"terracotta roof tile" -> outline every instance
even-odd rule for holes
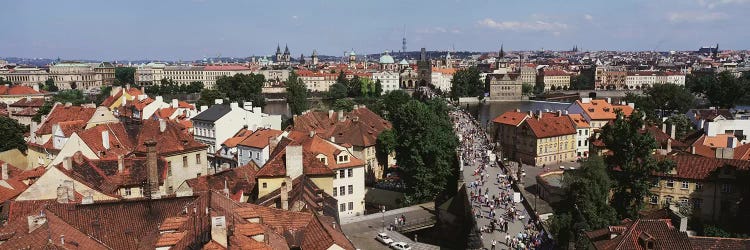
[[[526,113],[512,111],[508,111],[496,117],[492,120],[495,123],[503,124],[507,125],[516,126],[520,125],[524,120],[528,118],[528,114]]]
[[[166,125],[164,132],[160,131],[160,120],[143,120],[141,130],[137,137],[136,147],[134,151],[138,154],[145,154],[146,150],[144,143],[148,140],[154,140],[158,142],[157,148],[159,155],[167,155],[197,150],[206,148],[207,146],[195,140],[192,135],[188,134],[185,127],[174,121],[168,120],[164,120]]]
[[[172,246],[176,245],[179,241],[183,239],[187,233],[185,232],[172,232],[170,233],[166,233],[160,234],[160,236],[154,246],[157,247],[165,247]]]
[[[90,120],[97,108],[92,108],[77,106],[73,106],[65,107],[65,105],[59,104],[56,105],[36,132],[37,135],[42,135],[51,134],[52,126],[59,123],[69,121],[75,121],[77,120],[86,122]]]
[[[335,137],[336,143],[348,143],[356,146],[365,147],[374,146],[378,136],[382,131],[393,128],[390,123],[365,107],[360,107],[344,114],[345,119],[339,121],[337,112],[332,112],[311,111],[297,117],[294,122],[293,130],[305,132],[315,131],[325,138]]]
[[[722,167],[727,166],[731,166],[740,170],[746,170],[750,169],[750,161],[727,159],[710,158],[697,155],[681,154],[676,154],[678,155],[666,156],[666,158],[672,160],[675,164],[676,174],[656,174],[660,176],[699,180],[704,180],[709,177]]]
[[[534,118],[526,119],[525,123],[532,131],[537,138],[546,138],[559,136],[566,135],[571,135],[576,134],[576,130],[573,126],[572,120],[566,116],[553,117],[551,116],[543,116],[542,120]]]
[[[236,143],[239,145],[256,148],[261,149],[267,147],[269,143],[269,138],[273,137],[277,137],[283,133],[279,130],[269,129],[258,129],[250,135],[246,136]]]
[[[37,91],[30,87],[21,85],[13,85],[9,87],[4,85],[0,86],[0,95],[28,95],[41,94],[41,92]]]
[[[728,238],[709,237],[695,236],[691,236],[689,239],[694,250],[713,250],[736,249],[750,249],[750,239]]]
[[[30,107],[39,108],[43,106],[45,102],[46,102],[44,98],[21,98],[21,99],[9,105],[9,107],[18,107],[16,108],[25,107]]]

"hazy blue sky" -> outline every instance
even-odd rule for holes
[[[528,49],[569,49],[575,45],[588,50],[685,50],[718,43],[725,49],[747,49],[750,32],[750,0],[537,0],[365,1],[354,0],[254,1],[208,0],[90,1],[76,0],[25,0],[21,1],[3,1],[0,5],[3,27],[0,33],[0,56],[37,57],[72,59],[194,59],[216,55],[241,57],[273,54],[277,44],[288,44],[293,56],[308,55],[316,48],[321,54],[338,55],[352,48],[359,52],[372,53],[400,49],[405,24],[409,51],[424,47],[433,50],[446,50],[455,45],[456,50],[495,51],[503,42],[507,50]]]

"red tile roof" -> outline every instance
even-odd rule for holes
[[[233,148],[236,147],[239,142],[243,140],[249,136],[254,132],[245,128],[242,128],[232,137],[229,138],[221,144],[229,148]]]
[[[160,155],[168,155],[194,151],[196,150],[205,149],[207,146],[197,141],[187,132],[185,127],[174,121],[168,120],[164,120],[166,126],[163,132],[160,131],[160,120],[143,120],[142,126],[140,132],[137,137],[136,147],[134,151],[139,154],[146,154],[146,148],[143,144],[148,140],[153,140],[157,142],[157,150]]]
[[[67,106],[60,104],[54,106],[52,110],[40,127],[37,129],[36,133],[38,136],[52,133],[51,129],[53,125],[61,122],[70,121],[74,121],[78,120],[86,122],[90,120],[97,108],[92,108],[77,106]]]
[[[624,228],[611,228],[613,232],[619,234],[615,237],[610,239],[609,234],[597,233],[596,235],[602,235],[597,238],[590,238],[596,249],[619,250],[646,250],[647,248],[643,244],[644,241],[651,241],[654,245],[654,249],[690,249],[691,247],[688,235],[684,232],[680,232],[672,225],[670,220],[654,220],[640,219],[633,222],[628,222],[623,225],[625,230],[621,232],[618,231]],[[588,236],[594,236],[595,234],[593,233]]]
[[[45,98],[21,98],[21,99],[9,105],[9,107],[30,107],[39,108],[43,106],[45,102]]]
[[[208,175],[186,180],[187,184],[192,188],[193,192],[199,192],[216,191],[222,193],[224,193],[225,186],[228,190],[228,195],[249,194],[253,191],[256,185],[256,179],[258,166],[251,161],[249,164],[239,167],[225,170],[212,175]],[[232,199],[238,202],[240,201],[236,199]]]
[[[14,85],[10,86],[0,85],[0,95],[28,95],[41,94],[41,92],[37,91],[30,87],[21,85]]]
[[[746,144],[744,144],[735,148],[734,149],[734,159],[743,160],[750,160],[750,143]]]
[[[543,116],[542,120],[534,118],[526,119],[525,123],[531,130],[536,138],[546,138],[559,136],[566,135],[572,135],[576,134],[576,130],[573,126],[573,122],[569,117],[565,116],[554,117],[550,116]]]
[[[691,243],[693,250],[708,250],[743,249],[750,249],[750,239],[728,238],[709,237],[695,236],[691,236],[689,239]]]
[[[598,100],[594,99],[587,103],[583,103],[582,101],[578,100],[576,102],[582,109],[584,113],[593,120],[613,120],[616,118],[615,111],[611,104],[604,100]]]
[[[294,131],[289,134],[289,138],[294,141],[289,145],[302,145],[304,153],[309,153],[316,156],[322,154],[326,156],[327,160],[327,167],[333,170],[343,168],[355,167],[360,166],[364,166],[364,161],[356,157],[351,153],[347,153],[349,156],[349,162],[343,163],[337,163],[337,156],[342,152],[346,150],[348,152],[348,150],[331,142],[324,139],[317,135],[310,136],[309,134],[305,135],[300,132]]]
[[[106,124],[101,124],[78,133],[83,142],[95,153],[97,153],[100,159],[105,160],[116,160],[118,156],[123,156],[128,154],[134,149],[133,139],[129,137],[122,123],[110,123]],[[109,149],[105,148],[103,141],[102,134],[106,131],[109,138]]]
[[[286,176],[286,148],[282,148],[280,152],[272,156],[261,169],[257,173],[257,177],[281,177]],[[327,167],[324,163],[317,159],[315,154],[308,152],[303,152],[303,175],[334,175],[333,171]]]
[[[590,128],[590,124],[585,120],[581,114],[569,114],[570,119],[573,121],[577,129],[578,128]]]
[[[712,173],[725,166],[730,166],[740,170],[746,170],[750,169],[750,161],[727,159],[710,158],[696,155],[682,154],[676,154],[678,155],[667,156],[665,157],[675,163],[675,168],[676,174],[656,174],[659,176],[683,178],[683,179],[704,180],[710,177]]]
[[[493,119],[493,122],[496,123],[514,126],[517,126],[521,124],[524,120],[528,118],[528,114],[526,113],[512,111],[508,111]]]
[[[258,129],[250,135],[245,137],[240,141],[236,143],[239,145],[256,148],[261,149],[267,147],[269,144],[269,139],[272,137],[277,137],[283,133],[279,130],[269,129]]]
[[[334,137],[336,143],[348,143],[355,146],[364,147],[375,146],[377,137],[382,131],[393,128],[391,123],[376,114],[365,107],[360,107],[344,114],[345,119],[339,121],[338,116],[338,112],[332,112],[311,111],[297,117],[294,122],[293,130],[305,132],[315,131],[323,137],[326,138]]]

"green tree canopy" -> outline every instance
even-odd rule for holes
[[[691,122],[687,115],[683,114],[676,114],[678,115],[673,115],[667,118],[665,122],[668,126],[675,125],[676,132],[675,133],[676,138],[684,138],[690,133],[694,130]]]
[[[396,133],[391,129],[390,130],[386,130],[380,133],[377,138],[376,143],[376,157],[379,163],[384,166],[389,166],[388,157],[395,149],[397,141],[396,137]]]
[[[522,91],[523,95],[531,95],[533,93],[534,89],[534,85],[532,84],[527,83],[523,83],[522,86]]]
[[[254,104],[252,106],[261,107],[265,106],[265,99],[262,94],[262,88],[265,83],[265,77],[261,74],[254,74],[237,74],[233,76],[224,76],[219,78],[216,82],[216,89],[225,95],[230,102],[241,102],[250,101]]]
[[[83,92],[79,90],[71,89],[69,90],[64,90],[57,92],[57,94],[52,98],[53,102],[59,102],[64,104],[66,103],[70,103],[73,105],[79,105],[90,102],[86,96],[84,96]]]
[[[328,91],[327,96],[330,99],[337,99],[346,98],[348,95],[348,88],[345,84],[339,83],[335,83],[330,86]]]
[[[200,97],[196,104],[197,107],[203,106],[207,106],[209,107],[214,104],[216,99],[220,99],[224,100],[225,99],[225,95],[221,92],[217,90],[211,89],[203,89],[205,90],[201,91]]]
[[[405,104],[412,99],[410,95],[406,92],[402,90],[395,90],[389,92],[382,96],[383,110],[384,115],[388,120],[393,115]]]
[[[309,106],[307,98],[308,98],[308,91],[305,84],[303,82],[297,75],[293,70],[289,76],[286,82],[287,102],[290,108],[292,114],[299,115],[304,111],[308,110]]]
[[[332,105],[332,109],[336,111],[342,110],[346,112],[352,111],[355,104],[356,104],[353,100],[345,98],[343,99],[339,99],[335,101]]]
[[[359,97],[363,96],[363,91],[362,93],[363,87],[363,82],[361,78],[357,76],[354,76],[352,80],[348,81],[348,96],[351,97]]]
[[[460,97],[483,97],[485,92],[485,85],[480,79],[480,74],[479,70],[475,67],[470,67],[466,69],[459,70],[455,73],[453,78],[451,82],[452,83],[451,92],[451,96],[453,99],[457,99]]]
[[[115,84],[119,86],[123,86],[126,84],[135,84],[134,77],[136,69],[135,67],[116,67],[115,70]]]
[[[372,96],[377,97],[381,96],[383,93],[383,88],[382,83],[380,79],[378,79],[375,81],[374,92]]]
[[[15,120],[7,117],[0,116],[0,135],[4,135],[1,141],[0,139],[0,152],[12,149],[17,149],[25,153],[27,147],[26,143],[24,139],[24,133],[28,131],[28,127],[19,123]]]
[[[721,108],[732,108],[750,93],[750,77],[742,77],[738,78],[727,71],[723,71],[722,73],[698,76],[689,75],[685,85],[688,86],[692,92],[699,94],[707,98],[711,105]]]
[[[52,78],[48,78],[41,86],[41,89],[45,91],[51,92],[55,92],[59,91],[59,89],[55,84],[53,79]]]
[[[458,140],[453,132],[451,122],[448,116],[446,104],[442,100],[438,99],[427,103],[423,103],[416,100],[410,100],[401,106],[391,118],[396,135],[397,141],[395,149],[398,165],[404,174],[403,178],[407,186],[407,194],[405,198],[405,203],[410,204],[432,200],[442,191],[451,186],[450,182],[457,176],[457,160],[455,150],[458,145]]]
[[[622,112],[618,112],[614,122],[603,127],[601,137],[611,154],[605,158],[611,176],[615,181],[612,204],[617,211],[621,218],[637,218],[646,197],[651,194],[650,189],[657,179],[652,174],[657,173],[665,173],[673,168],[673,162],[664,160],[659,161],[654,158],[653,153],[658,145],[654,138],[649,133],[640,133],[639,130],[644,123],[642,112],[633,112],[630,118],[625,118]]]

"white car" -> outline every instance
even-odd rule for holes
[[[396,242],[392,244],[389,246],[393,249],[398,250],[411,250],[411,248],[407,243],[403,242]]]
[[[386,245],[389,245],[393,243],[394,241],[385,233],[378,233],[378,235],[376,237],[377,240]]]

